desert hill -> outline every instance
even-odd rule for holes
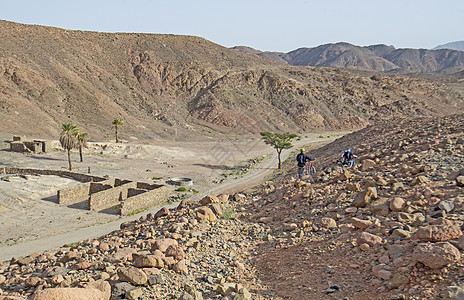
[[[150,34],[85,32],[40,26],[24,25],[0,20],[0,84],[2,92],[0,96],[0,131],[12,133],[56,137],[61,123],[69,121],[76,123],[94,139],[112,138],[111,120],[118,117],[126,121],[121,133],[123,139],[188,138],[214,132],[238,134],[256,133],[263,130],[294,131],[317,129],[338,129],[361,128],[375,120],[400,116],[441,115],[461,110],[464,102],[462,94],[434,80],[352,72],[340,69],[293,66],[217,45],[200,37]]]
[[[314,299],[461,299],[464,289],[462,278],[464,239],[462,233],[464,202],[462,191],[464,187],[464,133],[463,114],[441,117],[396,118],[394,122],[381,122],[345,136],[323,147],[310,151],[317,159],[318,173],[296,180],[295,160],[285,162],[283,172],[276,172],[274,177],[261,185],[237,193],[206,196],[199,201],[184,200],[175,208],[142,215],[138,220],[122,223],[120,229],[100,237],[85,240],[60,248],[15,258],[0,264],[0,299],[60,299],[66,295],[75,299],[142,299]],[[335,166],[334,161],[347,146],[351,146],[359,156],[355,167],[342,169]]]
[[[233,47],[236,49],[252,53],[275,60],[289,63],[291,65],[318,66],[335,67],[367,70],[399,74],[418,73],[426,73],[444,71],[450,69],[464,67],[464,52],[452,48],[442,47],[433,50],[421,49],[397,49],[393,46],[381,45],[375,45],[363,47],[354,45],[347,43],[342,42],[338,43],[321,45],[313,48],[301,48],[287,53],[271,52],[261,52],[251,48],[245,47]]]

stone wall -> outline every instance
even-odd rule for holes
[[[89,209],[92,210],[98,211],[113,207],[120,204],[122,201],[128,197],[128,190],[135,188],[137,183],[128,181],[130,182],[121,185],[95,193],[91,194],[89,198]]]
[[[56,170],[38,169],[26,168],[7,167],[0,168],[0,174],[19,174],[42,175],[53,175],[73,179],[80,182],[99,182],[109,180],[106,178],[92,175],[63,170]]]
[[[20,141],[14,141],[10,143],[10,151],[15,152],[27,152],[27,149],[25,145]]]
[[[90,190],[91,182],[80,184],[79,185],[60,190],[59,189],[57,193],[58,199],[58,204],[62,204],[67,205],[73,204],[88,200]]]
[[[158,185],[159,187],[133,196],[126,199],[121,202],[120,213],[122,215],[127,215],[141,210],[161,203],[166,200],[170,192],[169,187],[165,186]]]
[[[135,182],[128,180],[112,179],[68,171],[60,170],[30,169],[28,168],[4,167],[0,167],[0,174],[20,174],[43,175],[54,175],[72,179],[82,182],[82,184],[57,191],[59,204],[70,205],[86,201],[89,209],[99,211],[119,205],[121,215],[126,215],[149,207],[160,203],[167,199],[170,191],[168,187],[164,185],[146,183],[142,182]]]

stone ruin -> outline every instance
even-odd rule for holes
[[[14,152],[27,153],[46,153],[51,147],[51,142],[47,141],[39,140],[28,141],[24,140],[24,142],[20,136],[14,136],[13,139],[14,140],[10,142],[10,151]]]
[[[74,172],[61,170],[28,169],[21,168],[4,167],[0,169],[0,174],[12,174],[53,175],[68,178],[81,182],[79,185],[57,191],[58,203],[69,206],[78,204],[89,210],[96,211],[103,211],[107,209],[117,209],[120,215],[128,215],[145,209],[154,205],[160,204],[168,198],[170,191],[169,187],[165,185],[154,184],[117,179],[112,179]]]

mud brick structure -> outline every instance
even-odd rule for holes
[[[28,141],[22,141],[21,137],[19,136],[14,136],[12,142],[10,142],[10,151],[15,152],[19,152],[24,153],[22,152],[33,153],[44,153],[48,151],[51,147],[51,142],[47,141],[40,140]]]
[[[69,205],[80,204],[87,209],[97,211],[101,211],[110,208],[117,207],[121,215],[127,215],[136,212],[165,201],[168,197],[170,190],[167,186],[163,185],[117,179],[112,179],[74,172],[61,170],[55,170],[33,169],[9,167],[0,168],[0,174],[19,174],[42,175],[53,175],[73,179],[82,183],[78,185],[57,191],[58,200],[58,204]]]

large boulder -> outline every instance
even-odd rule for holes
[[[439,242],[457,239],[462,236],[462,231],[457,227],[453,225],[426,225],[428,226],[420,227],[413,235],[414,238],[422,241]]]
[[[151,249],[152,251],[159,250],[162,252],[165,252],[168,247],[172,245],[178,245],[178,242],[174,239],[169,238],[165,238],[163,239],[159,239],[154,242]]]
[[[140,268],[153,268],[151,267],[158,268],[163,268],[164,264],[163,260],[161,256],[153,255],[149,255],[133,254],[133,263],[135,267]]]
[[[105,281],[98,281],[90,283],[84,288],[56,288],[46,289],[39,291],[35,292],[28,300],[91,300],[109,300],[111,296],[111,287],[109,283]]]
[[[359,245],[363,244],[367,244],[372,247],[377,247],[384,243],[381,237],[377,236],[367,232],[362,232],[360,236],[358,237],[357,242]]]
[[[415,261],[423,263],[426,266],[432,269],[438,269],[446,266],[451,263],[455,263],[461,260],[461,256],[460,251],[448,242],[440,242],[438,243],[422,243],[416,246],[413,251],[411,258]]]
[[[142,285],[146,283],[147,281],[147,277],[145,273],[141,270],[135,267],[129,267],[127,268],[120,268],[117,273],[121,281],[128,282],[134,285]]]
[[[372,221],[368,220],[364,220],[354,217],[351,218],[351,223],[355,228],[360,229],[365,229],[372,225],[373,224]]]
[[[177,260],[181,260],[185,258],[185,254],[183,250],[180,246],[176,245],[172,245],[168,247],[165,253],[165,256],[168,257],[172,257]]]
[[[377,191],[375,187],[369,187],[364,190],[358,193],[352,203],[352,206],[359,207],[365,207],[372,199],[376,199],[377,197]]]
[[[211,221],[209,222],[211,222],[216,220],[216,216],[210,208],[205,206],[204,206],[197,208],[197,218],[201,220]]]
[[[201,205],[205,206],[210,204],[213,203],[218,203],[220,202],[219,198],[213,195],[208,195],[204,197],[199,201]]]

